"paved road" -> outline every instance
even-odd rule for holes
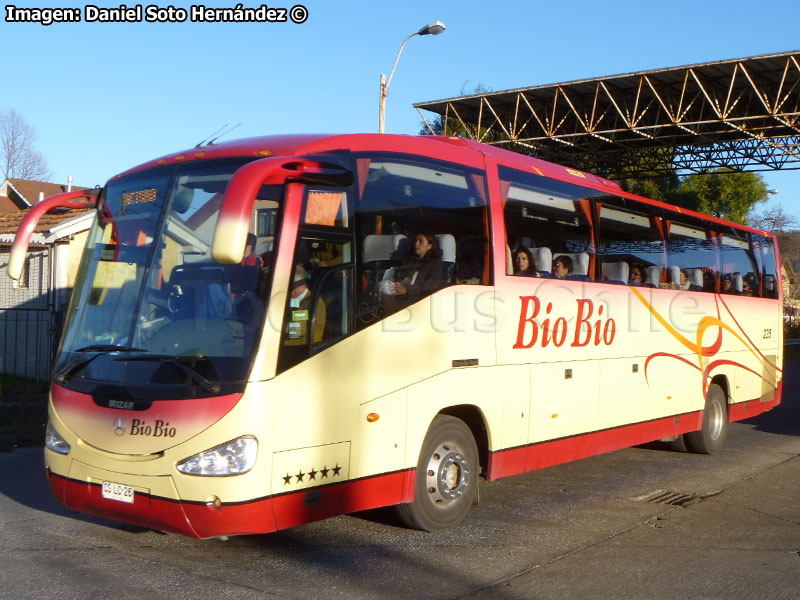
[[[5,598],[272,598],[453,598],[470,599],[658,598],[797,599],[800,594],[800,360],[786,364],[787,386],[782,406],[747,423],[733,424],[725,452],[711,457],[686,454],[658,445],[633,448],[480,486],[480,503],[459,529],[433,535],[394,527],[384,511],[337,518],[265,536],[199,541],[120,525],[68,512],[52,499],[42,474],[41,448],[0,453],[0,542],[0,597]],[[649,500],[660,490],[681,496],[684,506]]]

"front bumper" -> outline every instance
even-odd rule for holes
[[[227,535],[235,535],[268,533],[276,530],[270,499],[258,499],[244,503],[221,504],[180,501],[156,496],[141,486],[141,477],[134,486],[134,502],[130,504],[102,497],[102,472],[86,480],[82,481],[58,475],[48,470],[47,477],[52,491],[57,500],[72,510],[148,528],[202,539]],[[108,473],[108,481],[119,481],[121,476]],[[160,477],[152,479],[164,480]]]

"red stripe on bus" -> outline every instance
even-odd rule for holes
[[[343,514],[402,503],[406,477],[409,473],[413,482],[414,471],[402,471],[356,480],[340,484],[308,489],[298,492],[273,497],[272,502],[277,528],[282,529]]]
[[[70,509],[143,527],[200,538],[207,538],[225,535],[262,534],[346,513],[413,501],[416,469],[409,469],[387,474],[240,503],[215,506],[166,499],[139,493],[131,504],[103,498],[100,485],[69,479],[47,471],[49,483],[56,499]],[[702,410],[681,415],[490,453],[486,479],[490,480],[521,473],[696,430],[702,426]],[[781,401],[782,381],[773,392],[762,399],[729,405],[729,418],[731,422],[753,417],[777,406]]]
[[[407,470],[316,488],[311,488],[291,493],[234,504],[223,504],[218,508],[207,504],[183,502],[137,493],[132,504],[103,498],[100,485],[68,479],[48,471],[48,479],[53,493],[57,500],[72,510],[143,527],[200,538],[208,538],[227,535],[262,534],[343,514],[396,504],[413,499],[413,487],[410,498],[405,497],[408,478],[413,482],[415,470]]]
[[[526,470],[533,470],[636,445],[697,430],[702,426],[702,410],[607,430],[594,432],[575,437],[529,446],[526,458]]]
[[[699,430],[702,426],[702,410],[671,417],[543,442],[490,453],[487,471],[487,480],[491,481],[496,479],[563,463],[656,440]],[[781,402],[782,380],[773,393],[760,399],[730,405],[728,410],[730,423],[756,416],[777,406]]]
[[[77,417],[97,419],[109,415],[124,417],[144,416],[151,417],[155,412],[161,417],[177,423],[183,420],[203,423],[204,428],[216,422],[228,413],[237,403],[244,394],[238,393],[221,396],[179,399],[165,399],[153,400],[150,407],[144,411],[99,407],[94,401],[92,395],[75,391],[54,383],[51,386],[51,402],[57,413],[68,410]]]
[[[690,413],[584,434],[538,443],[505,451],[496,452],[491,454],[487,471],[487,479],[491,481],[498,478],[555,465],[676,435],[699,429],[702,423],[702,411]]]
[[[54,496],[69,509],[138,526],[195,537],[200,537],[190,524],[181,502],[173,502],[143,494],[136,494],[132,504],[102,498],[101,486],[87,482],[76,481],[48,472],[48,479]]]
[[[729,421],[734,422],[754,417],[775,407],[781,402],[782,394],[782,386],[783,382],[779,381],[776,388],[772,394],[768,394],[760,399],[755,399],[750,401],[733,404],[729,406]]]

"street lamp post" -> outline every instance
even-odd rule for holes
[[[410,38],[419,35],[437,35],[441,33],[445,30],[445,26],[442,22],[437,20],[428,24],[417,32],[411,34],[405,38],[398,52],[392,68],[389,75],[388,80],[383,73],[380,77],[380,95],[379,118],[379,133],[384,133],[385,119],[385,103],[389,85],[401,54],[406,43]]]

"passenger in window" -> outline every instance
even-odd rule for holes
[[[233,266],[230,273],[230,288],[232,296],[237,296],[243,293],[254,291],[256,286],[256,282],[261,271],[263,264],[261,257],[255,254],[255,249],[257,242],[257,237],[250,232],[247,236],[246,245],[243,258],[241,262],[238,266]]]
[[[256,266],[261,267],[261,257],[255,254],[255,248],[257,244],[257,235],[248,232],[242,265],[247,266]]]
[[[567,278],[574,270],[574,266],[571,257],[567,256],[559,256],[553,261],[552,272],[554,278]]]
[[[742,295],[752,296],[755,288],[754,281],[752,274],[748,274],[743,277],[742,282]]]
[[[261,285],[263,267],[264,263],[261,257],[255,253],[257,238],[255,234],[248,233],[243,260],[237,265],[232,265],[225,269],[229,281],[232,310],[237,320],[244,324],[250,323],[255,315],[262,297],[259,293]]]
[[[708,271],[704,271],[702,276],[703,282],[703,291],[715,293],[717,286],[717,277],[716,272]]]
[[[447,282],[442,257],[442,253],[438,246],[437,239],[433,233],[424,230],[416,236],[410,255],[406,261],[395,269],[394,279],[384,283],[381,289],[383,294],[412,303],[445,286]]]
[[[305,345],[308,341],[307,335],[309,321],[314,318],[313,342],[317,343],[323,341],[326,319],[326,306],[322,300],[318,298],[313,315],[311,311],[311,300],[312,294],[308,286],[308,274],[302,265],[298,264],[295,268],[293,276],[289,302],[289,314],[286,319],[287,327],[285,345]]]
[[[685,270],[681,268],[679,278],[679,289],[684,290],[689,290],[691,283],[688,278],[688,276]]]
[[[536,277],[540,276],[539,272],[535,270],[533,258],[531,253],[527,248],[521,247],[514,252],[514,274],[518,276]]]
[[[736,292],[733,288],[733,282],[732,277],[729,273],[723,276],[722,287],[722,293],[731,294]]]
[[[643,268],[639,266],[634,266],[631,270],[629,281],[630,285],[642,285],[645,280],[645,274]]]

